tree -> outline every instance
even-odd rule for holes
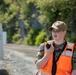
[[[52,23],[56,21],[57,20],[64,20],[62,21],[66,22],[67,26],[68,24],[69,30],[70,31],[74,34],[76,33],[76,25],[75,27],[76,23],[75,20],[76,22],[76,13],[75,15],[76,11],[76,4],[75,6],[76,2],[75,0],[71,1],[73,0],[38,0],[36,3],[37,7],[41,10],[39,10],[40,14],[39,17],[40,23],[42,23],[45,27],[46,28],[47,28],[52,25]]]
[[[49,33],[48,30],[48,29],[52,24],[54,22],[57,20],[63,20],[68,25],[69,29],[68,31],[69,31],[70,36],[72,35],[76,35],[76,25],[75,27],[76,23],[76,1],[74,0],[0,0],[0,24],[1,22],[3,26],[3,30],[7,31],[8,35],[8,41],[11,42],[12,42],[12,37],[17,34],[21,35],[20,36],[20,38],[19,36],[20,40],[22,40],[27,37],[28,33],[30,29],[35,28],[42,29],[42,28],[46,30],[47,37]]]

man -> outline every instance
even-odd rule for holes
[[[65,23],[61,21],[57,21],[54,23],[53,24],[49,29],[49,31],[52,31],[52,34],[53,40],[47,41],[46,43],[42,43],[40,46],[40,50],[37,55],[36,65],[38,70],[40,71],[36,74],[39,75],[76,75],[76,48],[74,43],[67,42],[64,38],[66,34],[67,30],[67,27]]]

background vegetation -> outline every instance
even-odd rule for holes
[[[52,24],[54,22],[58,20],[61,20],[65,22],[68,26],[68,32],[66,36],[66,38],[68,41],[75,42],[76,44],[76,0],[0,0],[0,24],[1,22],[3,26],[3,30],[7,32],[8,36],[7,39],[9,44],[10,43],[22,44],[29,45],[38,45],[43,42],[48,40],[51,39],[51,34],[49,33],[52,33],[48,31],[48,29]]]

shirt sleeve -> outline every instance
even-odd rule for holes
[[[37,53],[35,63],[44,56],[44,43],[42,43],[39,48],[39,51]]]
[[[73,55],[72,64],[72,70],[76,70],[76,44],[75,47]]]

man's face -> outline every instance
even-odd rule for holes
[[[58,41],[63,40],[66,33],[66,31],[56,30],[57,29],[52,29],[52,36],[54,40]]]

